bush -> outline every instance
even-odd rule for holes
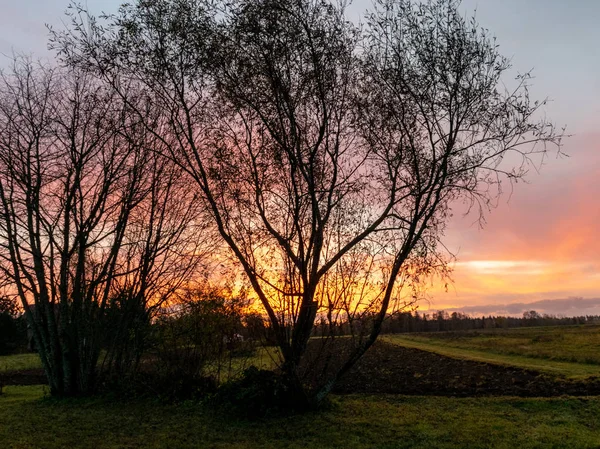
[[[229,413],[251,419],[304,411],[311,408],[302,390],[282,374],[277,372],[259,369],[254,365],[244,371],[240,379],[226,383],[219,389],[213,398],[217,405],[223,408]]]
[[[164,310],[153,326],[153,359],[157,370],[167,375],[171,373],[176,377],[182,375],[189,378],[202,377],[214,372],[219,383],[221,368],[229,364],[232,358],[248,357],[253,354],[255,347],[254,341],[244,338],[243,310],[246,305],[246,298],[236,298],[228,292],[208,288],[188,291],[183,294],[178,304],[174,305],[171,310]]]
[[[141,319],[140,334],[143,338],[140,343],[130,336],[117,336],[116,341],[121,343],[131,341],[131,346],[143,350],[134,354],[132,369],[124,370],[103,370],[101,388],[104,392],[132,398],[149,397],[165,401],[197,400],[214,394],[223,378],[227,379],[239,375],[246,364],[242,359],[252,357],[256,348],[256,342],[248,337],[243,320],[246,299],[232,296],[229,291],[207,288],[183,291],[166,306],[158,310],[154,320],[146,322]]]
[[[26,341],[26,327],[22,318],[16,318],[7,313],[0,313],[0,355],[8,355],[16,352],[24,346]]]

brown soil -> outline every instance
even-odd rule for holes
[[[509,396],[540,397],[567,395],[600,395],[600,378],[589,378],[584,381],[572,381],[539,373],[535,371],[486,363],[455,359],[429,352],[399,346],[379,341],[362,358],[340,381],[334,391],[341,394],[358,393],[389,393],[417,395],[482,396],[486,395]]]

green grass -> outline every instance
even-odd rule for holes
[[[400,345],[434,352],[451,357],[521,367],[576,379],[600,375],[600,326],[564,326],[515,329],[498,329],[481,331],[386,335],[381,339]]]
[[[205,375],[214,376],[221,383],[238,378],[244,371],[251,366],[266,370],[272,370],[278,366],[280,362],[280,352],[278,348],[274,346],[260,346],[247,354],[242,354],[231,357],[226,356],[219,360],[210,361],[205,367]]]
[[[162,405],[155,402],[116,402],[103,399],[68,400],[60,401],[43,399],[43,387],[7,387],[5,396],[0,396],[0,440],[2,448],[182,448],[446,448],[466,447],[473,448],[590,448],[600,446],[600,398],[538,399],[492,398],[467,399],[435,397],[375,396],[358,396],[333,397],[331,409],[305,415],[267,419],[251,422],[214,414],[211,410],[198,404]]]
[[[255,353],[248,357],[237,357],[229,361],[222,362],[220,369],[225,380],[229,375],[233,376],[251,365],[264,369],[271,369],[276,366],[279,355],[278,350],[273,347],[261,347],[256,350]],[[4,356],[0,356],[0,372],[12,371],[41,368],[41,361],[37,353],[26,353],[24,354],[17,354]],[[211,372],[220,368],[216,365],[208,367]]]
[[[28,369],[41,368],[41,361],[37,353],[26,353],[24,354],[20,354],[5,356],[0,356],[0,372],[9,371],[21,370]]]
[[[0,398],[0,447],[20,449],[89,448],[109,449],[118,448],[349,448],[514,448],[600,448],[600,397],[580,398],[525,399],[500,397],[482,398],[413,397],[391,395],[371,395],[333,396],[331,408],[306,415],[246,421],[218,414],[206,406],[195,403],[168,405],[146,400],[122,402],[100,398],[61,401],[45,398],[46,387],[25,387],[7,386]],[[599,329],[573,328],[522,329],[489,332],[404,335],[383,336],[388,341],[456,357],[513,365],[577,377],[600,372],[600,364],[565,361],[542,355],[554,345],[558,354],[568,354],[570,345],[593,341]],[[0,370],[39,367],[39,360],[34,353],[0,358]],[[233,360],[239,364],[254,363],[269,369],[278,353],[271,348],[261,350],[247,360]],[[572,351],[578,355],[591,352],[577,348]]]
[[[568,362],[594,364],[600,365],[600,325],[581,325],[579,326],[565,326],[537,327],[514,329],[492,329],[481,331],[441,333],[435,339],[444,340],[456,346],[491,351],[498,353],[531,357]]]

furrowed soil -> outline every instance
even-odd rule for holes
[[[338,394],[356,394],[354,393],[453,396],[467,397],[472,396],[509,396],[532,397],[552,397],[564,395],[581,396],[600,395],[600,378],[592,377],[582,380],[573,380],[520,368],[453,358],[429,352],[380,341],[379,340],[339,382],[333,391]],[[42,369],[26,369],[22,370],[0,372],[0,385],[34,385],[47,383]],[[343,361],[348,349],[343,339],[339,339],[327,350],[329,362],[332,367]],[[311,345],[314,353],[316,345]]]
[[[564,395],[584,396],[600,394],[600,378],[594,377],[576,381],[519,368],[452,358],[425,351],[378,341],[341,380],[334,391],[341,394],[356,393],[389,393],[411,395],[474,396],[499,396],[550,397]]]

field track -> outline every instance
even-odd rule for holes
[[[600,363],[588,363],[574,362],[524,355],[516,353],[505,354],[483,349],[455,346],[447,343],[442,339],[407,336],[401,335],[383,335],[380,340],[404,347],[422,350],[453,358],[509,366],[531,370],[555,376],[560,376],[576,380],[581,380],[591,377],[600,377]]]

